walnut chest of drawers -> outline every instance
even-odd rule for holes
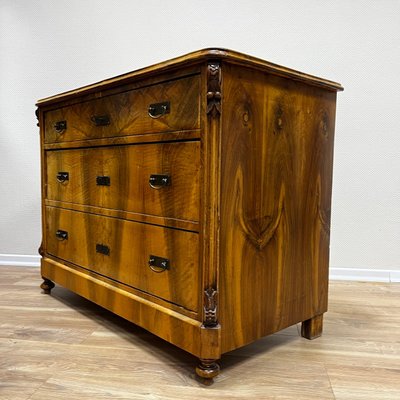
[[[323,314],[327,309],[331,189],[336,93],[343,88],[338,84],[232,51],[221,49],[205,49],[159,64],[39,101],[37,113],[41,136],[43,239],[40,250],[44,292],[49,294],[55,282],[104,307],[201,359],[196,371],[202,378],[211,378],[219,372],[217,361],[224,353],[302,321],[302,336],[311,339],[321,334]]]

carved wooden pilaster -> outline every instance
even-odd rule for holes
[[[222,103],[222,76],[221,65],[218,60],[210,60],[206,66],[205,77],[206,75],[205,90],[206,95],[205,104],[206,118],[205,123],[204,140],[202,140],[204,159],[203,183],[204,185],[202,190],[204,202],[202,231],[203,243],[202,263],[203,267],[203,288],[204,292],[203,307],[203,326],[206,328],[214,328],[218,327],[218,290],[219,258],[219,215],[220,193],[220,147],[221,125]]]

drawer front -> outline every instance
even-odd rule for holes
[[[109,137],[192,129],[200,128],[199,111],[199,105],[200,77],[197,75],[177,80],[155,85],[68,106],[58,109],[45,112],[45,143],[65,142]]]
[[[199,142],[179,142],[175,143],[117,146],[67,150],[55,150],[46,152],[47,164],[47,199],[94,206],[193,221],[199,221],[199,168],[200,146]]]
[[[52,207],[46,207],[47,252],[52,255],[91,270],[115,280],[146,292],[194,311],[198,311],[199,275],[198,250],[198,234],[190,232],[134,222]],[[153,264],[151,269],[149,265],[149,260]],[[169,260],[166,264],[163,259]],[[164,265],[168,268],[163,271]]]

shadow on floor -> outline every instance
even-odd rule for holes
[[[71,291],[57,285],[52,291],[51,296],[58,301],[73,309],[106,329],[123,338],[126,342],[130,343],[134,346],[140,346],[142,350],[151,353],[156,353],[158,358],[164,362],[175,368],[178,372],[182,373],[182,366],[189,375],[194,376],[194,367],[197,363],[196,357],[160,338],[153,334]],[[280,333],[268,336],[244,347],[230,352],[223,355],[220,362],[222,370],[226,372],[237,364],[242,362],[246,359],[251,357],[264,355],[295,340],[299,340],[297,326],[293,326]]]

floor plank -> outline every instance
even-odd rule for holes
[[[43,295],[38,287],[41,282],[39,270],[34,267],[2,267],[0,271],[0,400],[117,399],[188,399],[192,400],[208,398],[233,399],[366,399],[400,399],[400,337],[397,330],[400,325],[400,284],[340,282],[331,282],[329,311],[325,316],[324,335],[317,340],[309,341],[299,337],[299,324],[224,355],[221,361],[222,370],[213,385],[205,387],[195,377],[193,368],[197,362],[194,357],[67,290],[57,286],[50,296]]]

